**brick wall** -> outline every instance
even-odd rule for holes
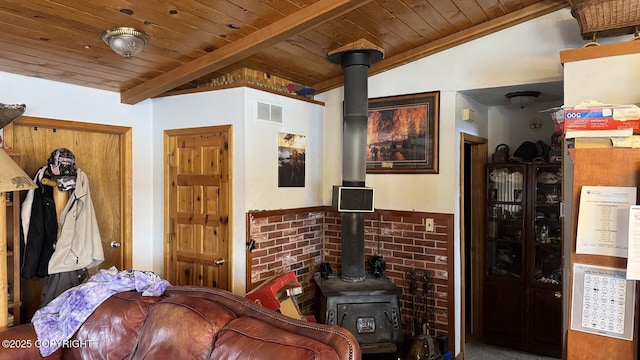
[[[449,277],[453,264],[448,261],[453,252],[449,245],[453,240],[453,216],[446,214],[384,210],[378,210],[365,216],[365,260],[378,254],[384,257],[386,264],[386,275],[394,284],[402,289],[400,303],[405,335],[410,336],[414,330],[418,334],[420,329],[413,330],[413,311],[410,281],[411,272],[414,271],[417,275],[420,288],[416,293],[417,315],[430,311],[427,321],[434,326],[437,335],[453,333],[453,323],[448,320],[452,319],[453,309],[453,290],[449,283]],[[340,271],[341,241],[340,236],[340,213],[327,211],[325,239],[325,261],[330,261],[335,270]],[[429,289],[426,310],[423,298],[422,275],[427,273],[431,280]],[[427,218],[434,219],[434,232],[427,232],[425,222]]]
[[[273,276],[291,271],[294,271],[303,288],[303,294],[299,295],[296,299],[303,314],[310,315],[314,313],[315,299],[315,284],[312,279],[322,260],[322,255],[325,209],[321,208],[314,209],[307,208],[303,209],[296,209],[250,213],[248,217],[249,237],[255,241],[255,248],[249,255],[249,263],[247,267],[250,272],[250,279],[247,283],[248,291]]]
[[[453,334],[454,324],[453,279],[453,248],[453,215],[447,214],[386,210],[378,210],[365,216],[365,260],[378,254],[383,256],[386,263],[386,276],[396,285],[402,288],[400,302],[403,324],[407,337],[413,333],[413,300],[410,284],[410,275],[416,273],[420,288],[416,295],[416,309],[419,316],[429,310],[427,321],[434,325],[436,335]],[[256,248],[250,254],[250,274],[249,289],[277,274],[294,270],[305,291],[297,299],[303,314],[315,314],[317,293],[312,274],[318,271],[320,262],[329,262],[335,272],[340,272],[341,256],[341,239],[340,214],[328,207],[257,212],[249,214],[248,220],[251,238],[256,241]],[[422,274],[427,274],[431,280],[425,309]],[[426,222],[429,218],[434,220],[434,232],[426,232]],[[453,335],[448,341],[453,342]]]

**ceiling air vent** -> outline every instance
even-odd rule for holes
[[[282,113],[282,107],[277,105],[261,102],[257,102],[257,119],[263,121],[269,122],[277,124],[283,124]]]

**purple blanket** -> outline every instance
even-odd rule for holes
[[[160,296],[170,284],[151,271],[145,271],[127,270],[119,272],[114,266],[107,270],[103,269],[83,283],[66,291],[53,300],[46,306],[36,311],[32,319],[36,334],[40,343],[39,349],[42,356],[48,356],[54,352],[79,329],[83,323],[99,305],[112,295],[116,293],[134,290],[141,292],[143,296]]]

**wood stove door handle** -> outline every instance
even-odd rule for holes
[[[344,319],[346,318],[347,314],[348,313],[344,313],[340,321],[338,326],[343,327]]]

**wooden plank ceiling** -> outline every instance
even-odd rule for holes
[[[149,98],[206,86],[214,79],[241,68],[256,70],[321,92],[341,85],[343,73],[340,67],[327,60],[327,52],[363,38],[384,50],[385,58],[371,66],[370,74],[375,74],[568,6],[563,0],[152,0],[1,0],[0,9],[0,71],[119,92],[123,103],[133,104]],[[121,26],[132,27],[147,33],[151,39],[142,53],[130,58],[123,58],[111,51],[101,38],[103,30]]]

